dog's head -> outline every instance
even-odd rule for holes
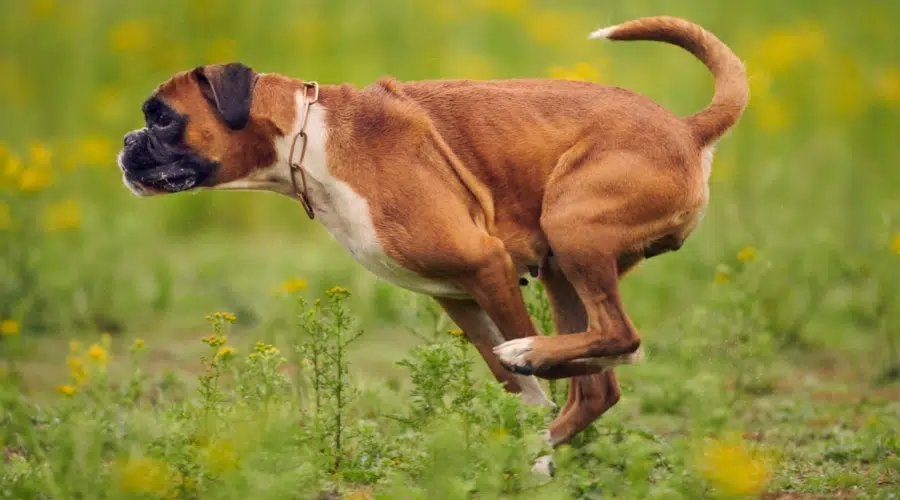
[[[290,129],[294,114],[292,80],[274,75],[261,76],[241,63],[203,66],[177,74],[158,87],[142,106],[146,127],[126,133],[118,161],[126,184],[136,195],[145,196],[186,191],[194,188],[221,186],[246,178],[257,170],[273,165],[278,160],[274,141]]]

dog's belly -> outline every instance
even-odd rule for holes
[[[437,280],[426,278],[402,266],[378,249],[367,249],[360,252],[351,252],[358,262],[369,271],[383,280],[397,286],[411,291],[436,297],[451,298],[465,298],[469,296],[451,284]]]
[[[316,209],[317,216],[330,235],[348,251],[356,261],[377,277],[393,285],[415,292],[437,297],[452,298],[467,298],[468,294],[449,283],[424,277],[404,267],[395,260],[386,254],[378,239],[369,209],[367,201],[356,193],[346,184],[334,180],[329,187],[319,190],[315,197],[326,202]]]

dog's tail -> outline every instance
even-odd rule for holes
[[[603,38],[611,40],[644,40],[665,42],[679,46],[690,52],[709,68],[715,79],[715,89],[712,101],[706,108],[687,118],[688,123],[701,146],[705,146],[719,138],[738,121],[747,105],[749,97],[749,89],[744,66],[740,59],[721,41],[717,37],[700,26],[679,18],[663,16],[636,19],[598,30],[590,34],[589,38]]]

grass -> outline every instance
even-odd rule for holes
[[[900,213],[897,135],[900,122],[900,41],[892,23],[900,8],[889,3],[763,2],[728,7],[706,0],[625,2],[476,0],[452,3],[327,1],[242,3],[231,0],[133,2],[30,0],[0,6],[0,237],[1,497],[14,498],[213,498],[374,497],[717,498],[741,493],[772,498],[896,498],[900,491],[900,384]],[[747,62],[753,97],[742,122],[718,147],[707,218],[681,251],[647,263],[623,283],[626,306],[642,334],[648,357],[642,364],[619,369],[624,399],[569,447],[556,452],[558,476],[547,484],[527,472],[540,448],[532,438],[552,415],[530,414],[498,392],[475,354],[445,332],[454,326],[428,300],[391,287],[367,274],[291,201],[260,193],[208,193],[139,200],[122,188],[113,159],[123,132],[140,125],[139,104],[155,85],[175,71],[214,61],[239,59],[259,70],[361,86],[386,73],[400,78],[552,76],[595,80],[636,89],[684,115],[706,105],[713,89],[707,72],[688,55],[658,43],[602,44],[584,37],[599,26],[654,13],[686,16],[712,29]],[[297,322],[297,315],[335,284],[353,292],[342,304],[365,332],[342,353],[341,387],[355,395],[338,412],[328,404],[315,409],[311,373],[295,350],[315,340],[316,322]],[[220,387],[199,394],[217,351],[200,341],[212,328],[203,318],[214,310],[237,314],[226,335],[235,353],[223,366]],[[278,347],[286,360],[248,358],[258,342]],[[83,387],[72,380],[72,355],[92,371]],[[341,451],[333,446],[337,414],[346,430]],[[541,297],[532,282],[528,294],[537,316]],[[86,351],[95,342],[107,358],[93,361]],[[72,339],[82,342],[80,355],[68,351]],[[200,426],[204,415],[216,415],[217,424]],[[265,398],[251,387],[272,387]],[[71,397],[56,391],[72,384]],[[320,396],[333,398],[332,384]]]

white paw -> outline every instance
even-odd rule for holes
[[[553,460],[552,455],[545,455],[538,458],[535,462],[532,468],[532,471],[537,474],[549,477],[552,477],[555,473],[555,466]]]
[[[524,368],[528,366],[524,356],[532,350],[533,338],[526,337],[518,339],[511,340],[497,346],[493,350],[503,364],[511,367]]]

